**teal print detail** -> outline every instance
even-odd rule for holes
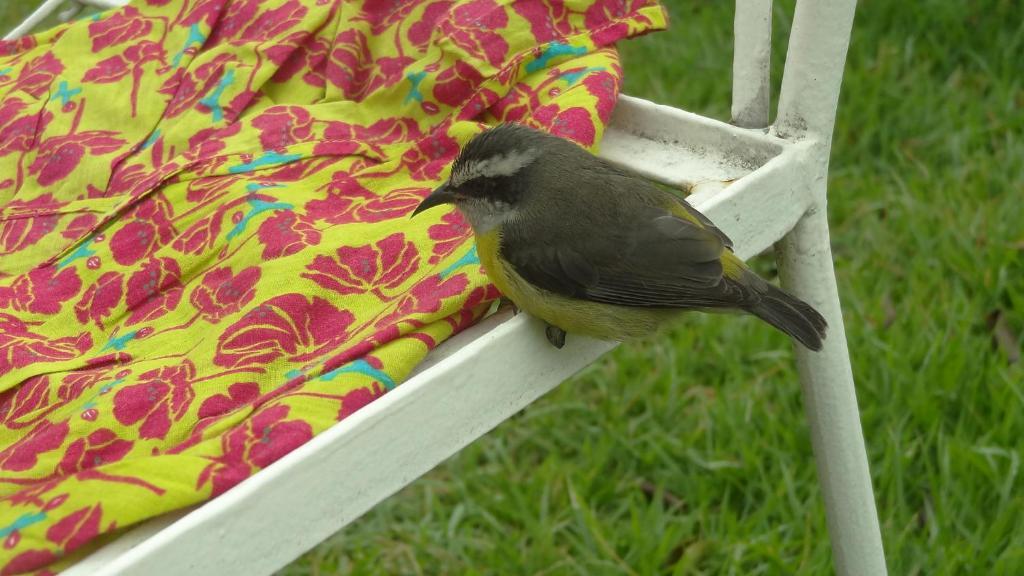
[[[74,261],[83,258],[87,258],[97,253],[88,246],[93,242],[94,238],[90,237],[56,265],[60,270]]]
[[[250,220],[257,215],[268,210],[291,210],[294,206],[290,203],[276,202],[272,203],[252,198],[246,200],[252,208],[228,233],[226,237],[229,241],[240,234],[245,228]]]
[[[423,96],[419,89],[419,85],[426,76],[426,72],[421,71],[419,72],[411,72],[406,74],[406,79],[410,81],[411,85],[408,93],[403,101],[403,105],[407,103],[411,100],[415,100],[419,102],[423,102]]]
[[[179,67],[184,54],[191,45],[196,44],[199,48],[205,43],[206,37],[200,32],[198,24],[192,24],[189,31],[189,34],[182,48],[174,57],[172,61],[172,65],[175,69]]]
[[[291,369],[285,373],[285,376],[289,381],[300,377],[304,376],[305,373],[299,370]]]
[[[246,191],[251,194],[257,192],[258,190],[270,188],[278,188],[285,187],[281,184],[275,184],[253,183],[248,183],[246,186]]]
[[[588,67],[578,71],[564,73],[559,77],[566,81],[571,86],[575,84],[585,75],[591,73],[604,71],[605,67]]]
[[[58,91],[56,96],[61,99],[63,105],[67,105],[72,98],[82,92],[81,88],[70,89],[68,83],[62,79],[58,86]]]
[[[456,270],[461,267],[476,264],[480,264],[478,253],[475,244],[469,251],[452,264],[440,272],[439,274],[442,280],[447,279]]]
[[[101,352],[112,348],[115,350],[120,351],[126,347],[127,343],[134,339],[138,333],[137,329],[120,336],[111,338],[101,350]]]
[[[140,148],[140,150],[145,150],[152,146],[161,135],[161,129],[156,129],[147,139]]]
[[[226,72],[219,82],[217,88],[198,102],[210,108],[212,113],[212,121],[217,122],[223,120],[223,109],[219,101],[227,87],[234,81],[235,71],[232,69]]]
[[[43,512],[36,512],[32,513],[27,513],[20,516],[10,524],[4,527],[0,528],[0,538],[4,538],[13,532],[27,527],[42,521],[46,519],[47,515]]]
[[[535,60],[526,65],[526,72],[533,73],[548,67],[551,60],[560,56],[578,56],[586,53],[587,49],[582,46],[572,46],[568,44],[557,42],[553,42],[545,48],[540,56]]]
[[[124,382],[124,378],[119,378],[111,382],[102,386],[96,395],[95,393],[81,408],[86,409],[97,407],[95,401],[100,395],[108,393],[114,388]]]
[[[8,67],[6,68],[0,69],[0,77],[4,77],[8,75],[13,69],[12,67]]]
[[[264,167],[292,162],[301,159],[301,154],[281,154],[271,151],[267,151],[261,156],[255,159],[250,162],[230,167],[228,172],[234,174],[248,172]]]
[[[332,381],[337,375],[345,373],[357,373],[365,375],[377,380],[384,384],[388,390],[393,389],[396,385],[393,379],[385,373],[369,364],[366,360],[358,359],[323,375],[318,379],[326,381]]]

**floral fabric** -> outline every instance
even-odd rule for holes
[[[213,498],[396,386],[434,346],[479,318],[497,295],[480,268],[467,226],[455,212],[432,211],[412,221],[409,212],[445,175],[461,144],[491,123],[522,121],[594,147],[612,110],[622,75],[612,42],[664,26],[664,13],[653,0],[146,0],[0,47],[0,574],[47,573],[83,554],[97,538],[162,513]]]

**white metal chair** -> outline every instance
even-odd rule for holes
[[[775,245],[783,285],[817,307],[830,323],[830,336],[819,354],[797,346],[796,353],[838,575],[885,575],[885,564],[831,256],[826,210],[826,183],[832,132],[856,0],[797,0],[775,124],[768,127],[771,0],[738,0],[736,9],[732,125],[623,95],[602,144],[601,155],[671,185],[734,180],[727,188],[697,191],[689,200],[733,238],[737,254],[747,258]],[[69,576],[129,574],[162,575],[269,574],[297,557],[542,395],[613,346],[573,337],[562,351],[548,345],[541,325],[527,316],[504,313],[489,318],[436,349],[410,380],[221,496],[197,508],[158,518],[139,526],[63,573]],[[62,0],[48,0],[7,38],[20,36],[61,6]],[[126,0],[76,0],[79,4],[106,7],[125,4]]]

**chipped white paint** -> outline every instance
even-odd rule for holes
[[[746,128],[765,128],[769,125],[770,102],[770,69],[772,0],[737,0],[734,23],[734,45],[732,107],[732,121],[735,125]]]
[[[884,575],[886,571],[829,246],[824,196],[830,142],[855,0],[798,0],[780,98],[778,120],[768,135],[622,95],[602,145],[602,156],[666,183],[699,190],[689,200],[734,239],[738,255],[748,257],[777,244],[783,284],[821,310],[832,328],[823,351],[815,354],[797,346],[797,357],[838,575]],[[67,576],[269,574],[347,524],[508,417],[611,348],[608,344],[571,336],[561,351],[548,346],[541,324],[524,315],[498,314],[447,342],[430,355],[412,379],[216,499],[197,508],[148,521],[64,572]],[[758,128],[766,114],[764,47],[771,30],[766,27],[766,0],[740,0],[736,21],[737,34],[753,34],[737,40],[733,117],[738,124]],[[59,7],[60,0],[48,0],[7,38],[21,35]],[[493,168],[513,171],[521,159],[504,159]],[[123,0],[87,0],[92,4],[115,5]]]

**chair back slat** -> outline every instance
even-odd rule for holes
[[[746,128],[766,128],[769,124],[770,94],[771,18],[772,12],[772,0],[736,0],[734,28],[733,81],[732,104],[731,115],[733,124]]]
[[[857,0],[798,0],[796,7],[783,76],[775,125],[777,134],[785,138],[812,137],[824,143],[830,142],[836,114],[839,94]]]

